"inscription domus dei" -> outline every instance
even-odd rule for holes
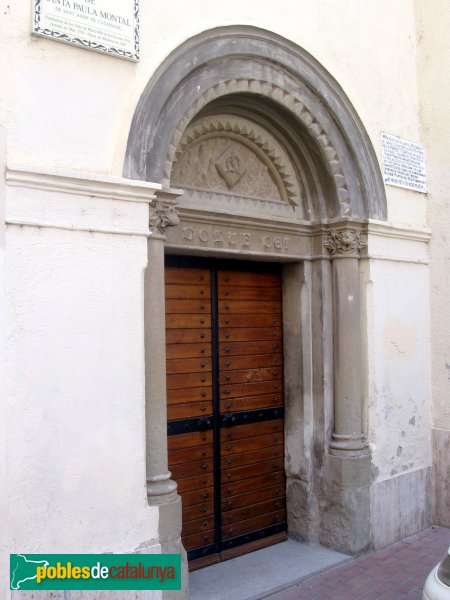
[[[184,253],[186,249],[195,250],[207,250],[216,253],[224,252],[265,256],[303,257],[310,256],[310,240],[304,236],[293,228],[273,229],[266,225],[260,226],[250,220],[246,224],[238,225],[232,217],[229,224],[209,222],[203,219],[198,222],[187,220],[181,217],[179,226],[171,227],[164,232],[166,237],[166,246],[174,250],[180,250]]]
[[[139,0],[33,0],[34,11],[33,26],[33,33],[42,36],[88,49],[102,52],[115,56],[135,61],[139,59]]]
[[[255,250],[273,249],[283,251],[289,250],[289,237],[285,235],[276,235],[259,233],[259,235],[247,230],[240,230],[219,228],[193,227],[181,227],[183,242],[192,242],[207,243],[211,246],[222,248],[241,249],[249,249],[254,247]]]

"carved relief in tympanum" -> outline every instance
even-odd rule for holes
[[[267,165],[250,149],[238,141],[225,137],[211,137],[194,143],[185,151],[180,159],[174,166],[173,179],[174,185],[199,189],[213,190],[222,193],[227,193],[231,192],[235,195],[265,199],[281,202],[282,198]]]
[[[255,199],[273,205],[284,205],[286,210],[292,210],[300,204],[300,195],[296,173],[285,150],[265,129],[245,118],[228,115],[215,115],[198,119],[187,127],[178,145],[171,176],[171,185],[188,190],[194,190],[200,193],[209,192],[216,197],[233,197],[242,204],[251,199],[253,208]]]

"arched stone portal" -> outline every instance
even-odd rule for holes
[[[334,180],[336,197],[328,199],[329,206],[327,212],[329,218],[343,216],[385,220],[387,215],[384,187],[375,154],[363,125],[346,95],[330,74],[307,52],[285,39],[266,31],[251,27],[233,26],[207,31],[185,42],[164,61],[146,87],[137,106],[131,126],[123,174],[129,178],[169,184],[174,155],[183,132],[200,110],[215,100],[239,93],[263,102],[271,99],[278,111],[289,117],[296,131],[296,138],[302,137],[314,163],[323,162]]]
[[[386,197],[376,157],[360,119],[339,85],[313,57],[287,40],[261,29],[235,26],[207,31],[185,42],[164,61],[143,92],[131,125],[123,176],[160,183],[163,188],[150,211],[149,263],[146,274],[146,349],[147,475],[149,503],[160,505],[160,537],[165,550],[178,548],[181,524],[176,484],[171,481],[167,462],[163,268],[164,252],[275,261],[283,264],[283,292],[286,420],[285,431],[285,457],[289,533],[295,538],[314,540],[343,551],[358,552],[370,546],[370,458],[364,438],[365,393],[361,375],[365,357],[359,299],[359,260],[366,246],[365,225],[369,219],[386,219]]]

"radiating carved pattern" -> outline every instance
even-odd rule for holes
[[[237,141],[224,137],[210,137],[206,139],[200,138],[187,148],[174,165],[172,176],[172,185],[185,188],[214,190],[220,193],[232,192],[235,196],[251,197],[280,202],[284,201],[270,173],[268,166],[247,147]]]
[[[195,117],[202,108],[211,101],[224,95],[242,92],[260,94],[271,98],[281,105],[285,106],[299,118],[322,148],[323,155],[328,164],[331,173],[335,181],[342,216],[350,214],[350,200],[343,169],[336,151],[329,137],[326,132],[314,116],[302,102],[292,94],[281,88],[269,82],[246,79],[235,79],[222,82],[205,91],[186,112],[178,124],[172,139],[169,152],[166,159],[164,175],[166,184],[170,182],[171,172],[176,152],[186,127]]]

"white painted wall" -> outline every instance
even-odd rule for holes
[[[379,257],[366,262],[363,272],[364,295],[367,325],[368,368],[367,379],[368,407],[368,437],[373,457],[375,480],[383,480],[409,471],[427,467],[431,464],[431,420],[429,367],[430,361],[429,326],[429,281],[426,233],[422,231],[414,232],[406,230],[403,234],[414,239],[386,238],[382,235],[369,235],[370,254]]]
[[[433,386],[433,422],[436,427],[450,430],[450,243],[450,171],[449,167],[450,145],[449,125],[450,121],[450,104],[448,99],[450,86],[450,52],[447,29],[445,25],[450,20],[450,4],[444,0],[437,0],[432,11],[425,1],[417,1],[418,32],[421,42],[419,48],[418,64],[420,80],[420,95],[423,138],[426,144],[427,152],[429,223],[433,233],[430,246],[431,260],[431,322],[433,346],[432,376]]]
[[[448,100],[450,85],[450,45],[445,25],[450,18],[450,5],[444,0],[437,0],[433,5],[433,11],[424,0],[417,0],[417,23],[419,44],[418,64],[421,117],[423,137],[427,150],[429,224],[433,233],[430,246],[431,264],[431,310],[433,442],[436,494],[435,520],[438,524],[450,526],[450,498],[448,492],[448,484],[450,477],[450,312],[450,173],[449,166],[450,144],[449,126],[450,120],[450,104]]]
[[[6,334],[6,305],[5,282],[6,254],[6,241],[5,237],[6,229],[4,212],[6,191],[4,179],[4,174],[6,158],[6,130],[0,126],[0,483],[0,573],[7,573],[9,568],[8,545],[9,541],[8,499],[7,476],[7,452],[6,441],[7,423],[5,418],[7,405],[6,388],[5,352]],[[0,598],[8,597],[9,591],[8,576],[2,576],[0,580]]]
[[[423,529],[433,523],[433,481],[430,386],[429,289],[428,243],[429,235],[427,230],[373,225],[369,230],[369,253],[372,258],[363,262],[362,287],[364,320],[367,324],[366,341],[368,352],[366,378],[367,410],[367,434],[372,456],[371,519],[373,546],[378,549]]]
[[[6,479],[8,483],[9,537],[6,541],[7,552],[132,552],[139,549],[159,553],[157,508],[147,505],[145,458],[143,303],[143,274],[147,261],[148,203],[153,190],[140,183],[135,190],[114,180],[81,180],[8,171],[6,211],[8,256],[6,278],[7,317],[6,408],[8,461]]]
[[[157,537],[151,509],[146,507],[142,360],[142,270],[145,263],[145,240],[98,233],[67,232],[56,229],[24,228],[12,226],[8,230],[8,261],[7,286],[9,325],[8,330],[7,395],[9,404],[8,419],[8,477],[14,509],[11,519],[13,551],[36,551],[51,547],[61,552],[93,550],[134,550],[141,542]]]

